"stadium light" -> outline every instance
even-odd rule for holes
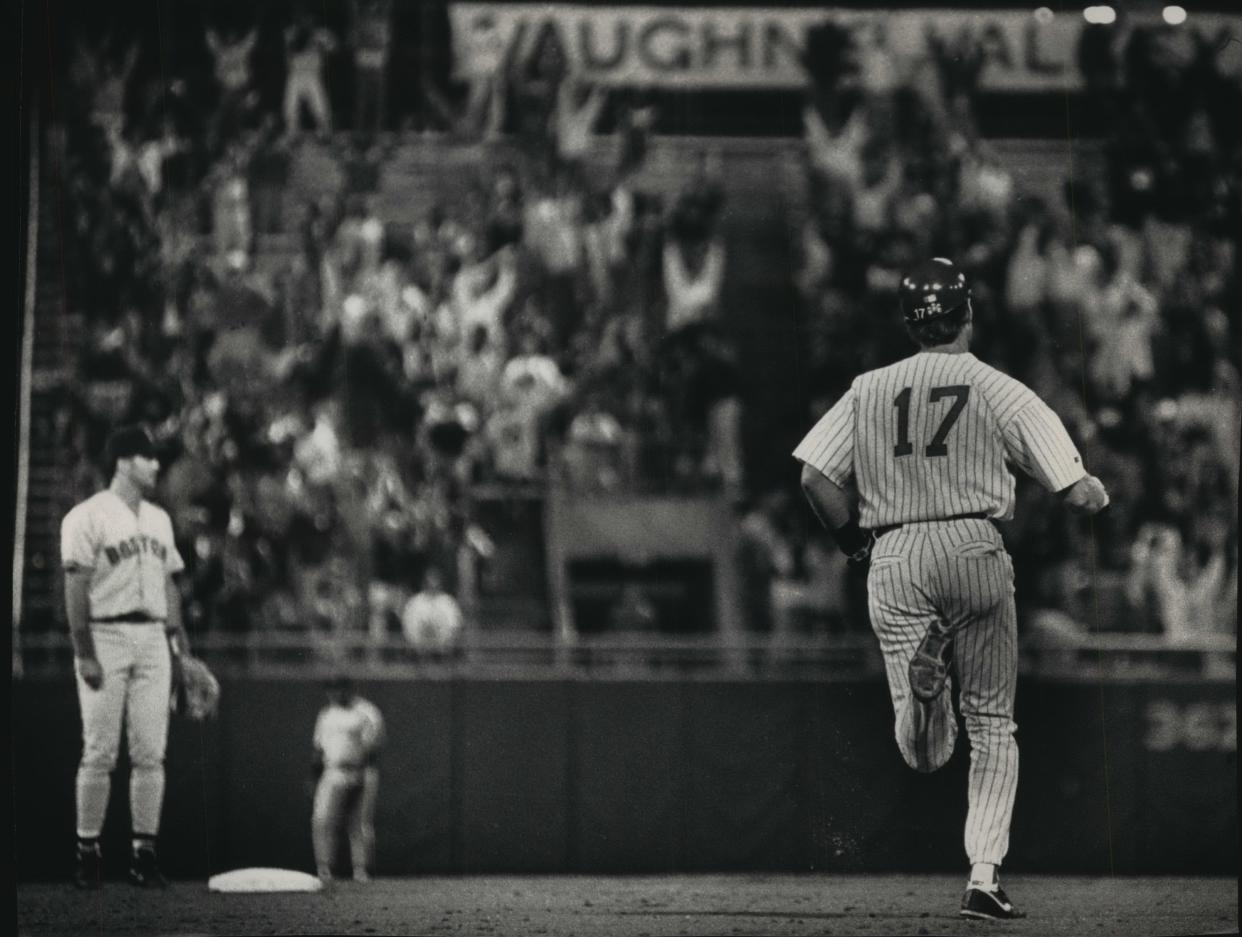
[[[1116,12],[1111,6],[1103,5],[1099,6],[1091,6],[1084,9],[1083,13],[1085,20],[1089,23],[1099,25],[1107,25],[1116,21]]]
[[[1054,18],[1054,12],[1049,8],[1045,6],[1037,8],[1034,12],[1034,17],[1037,22],[1044,24],[1051,22]]]
[[[1163,19],[1167,24],[1175,26],[1180,25],[1186,21],[1187,15],[1185,8],[1175,5],[1172,5],[1163,7],[1162,14]]]

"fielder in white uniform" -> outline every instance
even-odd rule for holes
[[[138,426],[119,429],[106,444],[110,486],[70,510],[61,525],[61,552],[65,578],[66,612],[75,655],[75,669],[83,730],[83,751],[76,778],[77,854],[75,885],[95,889],[103,883],[100,841],[124,718],[131,766],[129,792],[133,834],[129,881],[137,886],[166,886],[158,865],[155,846],[164,794],[164,760],[170,712],[171,653],[185,653],[189,648],[181,618],[180,594],[172,577],[183,569],[168,513],[143,498],[154,489],[159,465],[151,438]]]
[[[339,833],[343,826],[348,829],[353,878],[360,882],[368,881],[373,866],[375,841],[374,818],[379,782],[378,759],[385,737],[383,717],[376,706],[355,693],[352,683],[347,677],[337,676],[328,685],[329,704],[320,711],[314,730],[313,741],[318,778],[314,798],[312,821],[312,835],[318,875],[325,883],[332,880],[331,866],[336,853]]]
[[[906,275],[899,289],[907,330],[921,351],[899,363],[862,374],[798,445],[793,455],[803,463],[802,486],[813,510],[854,564],[868,564],[869,615],[883,653],[894,710],[896,740],[905,761],[925,773],[942,767],[952,755],[958,727],[947,688],[952,668],[960,685],[960,707],[971,746],[965,848],[973,870],[960,908],[963,916],[999,919],[1022,917],[999,886],[998,871],[1006,853],[1019,765],[1013,714],[1017,667],[1017,646],[1012,563],[993,521],[1011,519],[1014,509],[1013,464],[1060,497],[1069,509],[1091,514],[1109,504],[1103,485],[1087,472],[1060,419],[1028,388],[969,354],[973,315],[967,278],[950,262],[938,257]]]

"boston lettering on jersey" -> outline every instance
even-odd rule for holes
[[[110,564],[115,565],[123,559],[129,559],[143,553],[151,553],[162,562],[167,558],[167,547],[159,541],[141,534],[137,534],[114,545],[105,546],[103,551]]]

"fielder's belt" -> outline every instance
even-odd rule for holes
[[[132,612],[103,617],[94,617],[90,618],[90,623],[124,624],[163,623],[166,619],[155,617],[143,612]]]

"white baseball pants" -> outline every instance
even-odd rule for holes
[[[164,762],[169,722],[171,683],[171,660],[163,623],[124,624],[93,624],[92,633],[103,676],[101,688],[93,691],[77,673],[77,687],[83,727],[83,750],[76,781],[77,833],[82,838],[96,838],[102,830],[110,792],[110,779],[117,760],[123,718],[125,722],[131,768],[129,794],[133,833],[154,836],[158,833],[164,790]]]
[[[317,869],[321,876],[329,874],[336,853],[339,833],[343,827],[347,828],[354,877],[368,874],[373,866],[375,841],[374,819],[378,790],[379,772],[376,766],[354,767],[326,766],[315,790],[312,819],[312,836]]]

